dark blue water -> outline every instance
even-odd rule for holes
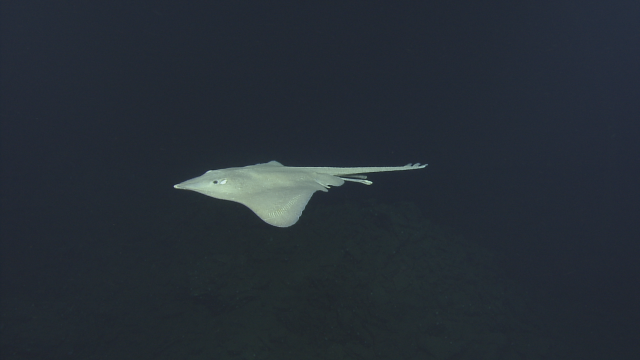
[[[77,4],[25,1],[2,5],[1,97],[2,149],[2,357],[8,359],[158,359],[261,358],[498,359],[635,358],[639,357],[640,201],[640,128],[639,5],[631,0],[604,4],[563,2],[426,3],[306,4],[292,2],[148,3],[135,1]],[[273,160],[289,166],[398,166],[413,162],[429,163],[425,170],[371,175],[371,187],[351,183],[313,196],[299,223],[288,229],[271,228],[241,205],[174,190],[173,185],[212,169],[257,164]]]

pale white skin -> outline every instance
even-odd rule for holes
[[[280,227],[288,227],[296,223],[309,200],[315,191],[326,191],[331,186],[341,186],[346,181],[356,182],[367,185],[373,184],[364,176],[359,174],[369,173],[411,170],[424,168],[428,165],[413,164],[397,167],[361,167],[345,168],[323,167],[287,167],[275,161],[267,163],[227,169],[211,170],[200,176],[175,185],[174,188],[195,191],[211,197],[238,202],[248,207],[262,219],[269,224]]]

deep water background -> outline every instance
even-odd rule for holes
[[[217,244],[237,229],[257,229],[240,249],[251,249],[275,231],[241,206],[172,189],[172,185],[213,169],[248,165],[275,160],[289,166],[392,166],[415,162],[429,163],[425,170],[372,175],[372,187],[350,184],[314,196],[295,227],[276,232],[302,247],[327,235],[311,216],[351,201],[362,206],[357,211],[379,211],[381,204],[412,204],[425,222],[465,238],[469,245],[493,254],[492,271],[505,283],[516,284],[579,345],[567,351],[583,358],[638,358],[640,284],[640,161],[640,4],[634,1],[594,2],[390,2],[386,1],[318,3],[244,1],[191,3],[127,1],[64,3],[42,1],[11,1],[2,3],[1,85],[2,153],[2,354],[8,358],[100,358],[108,344],[120,344],[119,358],[206,358],[216,352],[187,355],[170,344],[154,353],[142,350],[149,338],[131,342],[98,334],[82,347],[74,338],[96,326],[115,329],[139,309],[119,304],[117,313],[91,307],[59,338],[46,336],[60,331],[33,322],[49,315],[53,324],[85,303],[83,297],[102,298],[107,309],[114,291],[131,300],[128,289],[193,283],[193,256],[209,250],[206,239]],[[475,358],[470,344],[463,352],[409,351],[402,358]],[[493,352],[494,358],[561,358],[550,349],[533,355],[510,349]],[[231,242],[222,251],[237,254],[222,262],[245,261]],[[169,281],[151,269],[163,266],[176,276]],[[242,348],[225,353],[228,358],[245,358]],[[363,354],[333,349],[334,358]],[[385,232],[399,231],[393,215]],[[136,302],[162,308],[162,300]],[[38,305],[37,316],[25,310],[30,303]],[[157,326],[140,324],[139,335]],[[347,233],[359,222],[340,224]],[[423,227],[403,225],[420,235]],[[238,277],[246,282],[254,271]]]

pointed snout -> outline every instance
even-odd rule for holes
[[[201,178],[202,177],[198,177],[183,182],[178,184],[174,185],[174,188],[179,189],[189,190],[196,191],[202,190],[204,188],[210,183],[206,180]]]

